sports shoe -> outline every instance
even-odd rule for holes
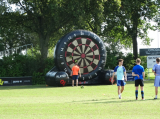
[[[134,99],[137,100],[138,100],[138,98]]]
[[[142,98],[142,100],[145,100],[145,98]]]
[[[122,99],[121,95],[119,98],[120,99]]]
[[[156,99],[158,98],[153,98]]]

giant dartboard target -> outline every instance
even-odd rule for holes
[[[75,62],[77,63],[80,68],[80,69],[82,76],[79,80],[87,80],[96,77],[99,71],[103,69],[105,65],[106,59],[106,52],[105,47],[102,40],[97,35],[92,32],[84,30],[78,30],[69,33],[61,38],[57,44],[56,47],[54,55],[55,59],[55,62],[57,67],[60,71],[64,71],[70,74],[72,68],[75,64]]]

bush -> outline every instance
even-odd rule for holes
[[[33,84],[45,84],[45,80],[44,77],[49,70],[53,67],[54,67],[54,62],[53,58],[49,58],[44,61],[40,60],[40,58],[36,57],[26,56],[14,54],[14,55],[7,57],[3,57],[3,58],[0,62],[1,67],[0,68],[0,77],[19,77],[28,76],[32,76],[33,82]]]

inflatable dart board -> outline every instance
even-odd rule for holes
[[[103,42],[100,38],[99,36],[92,32],[84,30],[75,30],[77,31],[73,31],[67,34],[60,39],[56,45],[54,53],[54,56],[55,64],[59,71],[64,71],[70,75],[72,67],[75,65],[75,60],[80,68],[81,74],[81,78],[79,78],[80,81],[84,81],[89,80],[93,78],[97,77],[98,72],[104,68],[106,61],[106,50]]]

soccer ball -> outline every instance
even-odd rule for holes
[[[83,84],[81,87],[82,88],[84,88]]]

